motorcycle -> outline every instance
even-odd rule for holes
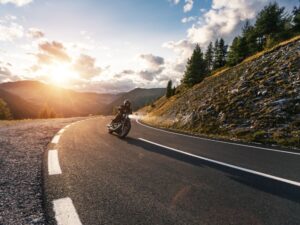
[[[120,122],[113,123],[113,122],[107,126],[108,128],[108,132],[111,134],[115,132],[120,138],[125,138],[128,134],[131,128],[131,122],[129,116],[129,114],[123,114],[121,119]]]

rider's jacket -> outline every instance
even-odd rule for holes
[[[122,105],[118,108],[120,114],[132,114],[132,110],[130,106]]]

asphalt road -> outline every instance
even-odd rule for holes
[[[259,146],[248,146],[219,142],[175,134],[147,127],[132,121],[132,129],[126,139],[120,139],[114,135],[107,134],[106,126],[110,118],[100,117],[79,122],[66,129],[61,135],[57,144],[49,144],[49,150],[57,149],[59,162],[61,169],[61,174],[49,176],[47,165],[48,156],[46,151],[44,159],[44,193],[49,224],[55,224],[57,220],[61,224],[69,224],[56,218],[60,216],[54,205],[57,199],[70,198],[72,202],[78,223],[68,221],[71,225],[80,224],[91,225],[95,224],[132,225],[185,224],[190,225],[197,224],[224,225],[235,224],[260,224],[281,225],[290,224],[295,225],[300,224],[300,171],[300,154],[292,152],[285,153],[277,149],[263,149]],[[67,207],[61,207],[61,214],[69,214]],[[69,217],[75,215],[70,213]]]

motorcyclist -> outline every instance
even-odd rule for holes
[[[118,113],[114,119],[113,119],[111,124],[120,122],[121,118],[122,120],[122,115],[125,114],[132,114],[131,102],[127,99],[123,102],[123,105],[120,105],[118,108]]]

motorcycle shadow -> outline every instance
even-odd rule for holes
[[[279,197],[284,198],[297,203],[300,203],[300,188],[296,186],[286,183],[275,180],[241,171],[224,166],[216,164],[184,154],[170,150],[166,148],[151,144],[135,138],[128,137],[124,139],[127,143],[143,149],[143,150],[166,156],[195,166],[203,168],[207,167],[221,171],[230,179],[243,185],[249,186],[250,187]]]

